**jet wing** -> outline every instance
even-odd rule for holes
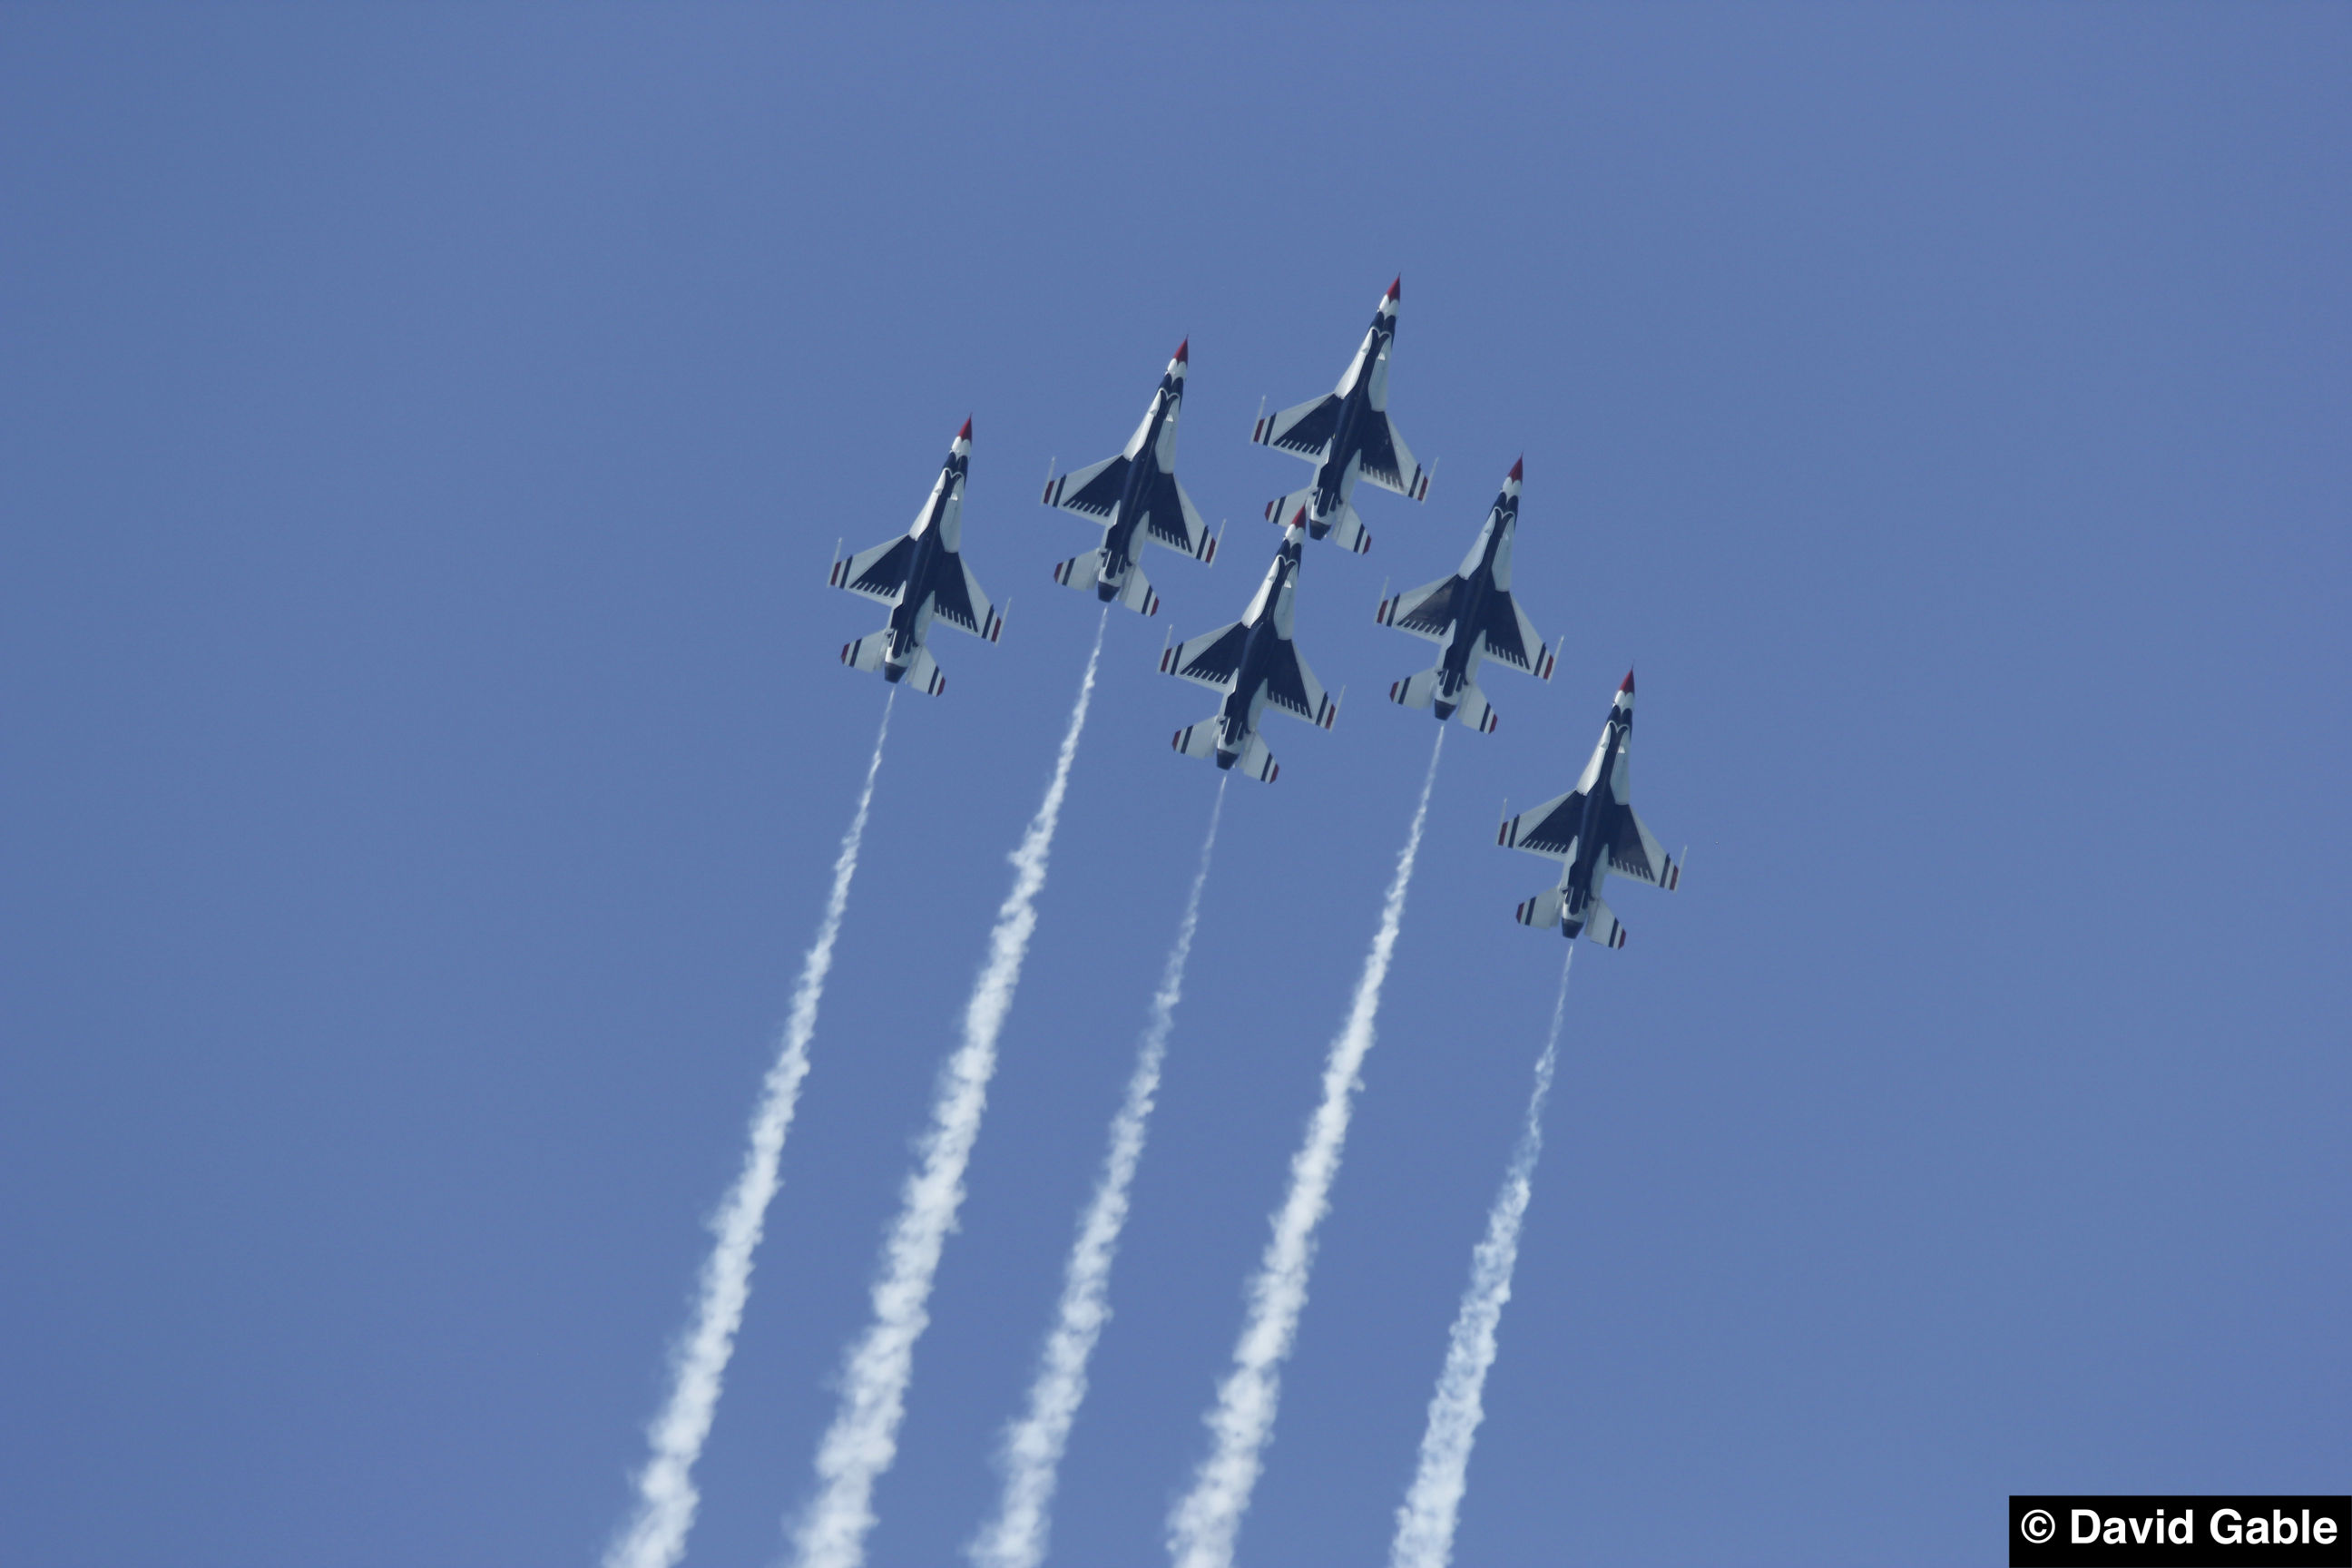
[[[1294,641],[1283,641],[1267,666],[1266,696],[1268,705],[1327,730],[1335,722],[1337,709],[1297,652]]]
[[[1236,622],[1162,651],[1160,667],[1162,671],[1220,692],[1230,692],[1235,683],[1247,637],[1247,626]]]
[[[1041,500],[1045,503],[1108,523],[1116,509],[1130,459],[1121,454],[1048,480]]]
[[[1678,886],[1680,868],[1662,847],[1630,806],[1621,810],[1608,846],[1609,865],[1612,872],[1671,891]]]
[[[1448,639],[1456,617],[1455,603],[1463,584],[1459,577],[1448,576],[1386,600],[1376,613],[1376,621],[1433,642],[1444,643]]]
[[[1554,659],[1540,639],[1531,623],[1508,593],[1498,590],[1488,598],[1483,629],[1486,637],[1485,655],[1512,668],[1549,679]]]
[[[1000,638],[1003,622],[1002,616],[994,612],[970,568],[956,555],[950,555],[941,561],[936,583],[933,607],[935,618],[958,629],[994,643]]]
[[[1362,429],[1360,476],[1368,482],[1416,500],[1425,499],[1429,478],[1424,474],[1386,414],[1366,408],[1360,416]]]
[[[1571,858],[1582,820],[1585,793],[1577,789],[1507,820],[1499,830],[1497,842],[1501,846],[1555,859]]]
[[[1150,498],[1148,529],[1151,540],[1205,562],[1213,558],[1215,539],[1174,476],[1163,473]]]
[[[1253,442],[1272,446],[1309,460],[1318,460],[1336,430],[1343,401],[1337,394],[1329,394],[1267,416],[1261,416],[1253,431]]]
[[[914,539],[903,536],[834,563],[829,580],[831,584],[887,605],[897,605],[905,589],[916,547]]]

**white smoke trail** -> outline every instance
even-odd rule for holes
[[[1104,1169],[1066,1265],[1065,1287],[1024,1414],[1006,1432],[1002,1458],[1005,1478],[997,1514],[966,1552],[977,1568],[1035,1568],[1045,1555],[1050,1523],[1048,1511],[1070,1428],[1087,1390],[1087,1371],[1091,1354],[1110,1315],[1106,1298],[1116,1248],[1129,1209],[1129,1192],[1141,1154],[1190,953],[1230,773],[1223,775],[1176,939],[1169,952],[1124,1100],[1113,1121]]]
[[[808,1050],[869,815],[895,697],[891,690],[851,823],[840,844],[830,893],[817,933],[804,957],[778,1055],[766,1077],[740,1174],[709,1224],[717,1240],[702,1271],[692,1326],[673,1349],[673,1387],[668,1401],[647,1430],[652,1452],[638,1479],[635,1512],[604,1553],[604,1568],[672,1568],[680,1559],[700,1500],[691,1475],[710,1428],[749,1294],[753,1258],[763,1231],[765,1213],[779,1184],[779,1160],[810,1063]]]
[[[1291,1184],[1250,1289],[1247,1317],[1214,1409],[1204,1418],[1213,1436],[1213,1451],[1197,1471],[1192,1489],[1169,1516],[1169,1545],[1177,1568],[1229,1568],[1237,1529],[1257,1479],[1279,1402],[1279,1365],[1288,1355],[1307,1293],[1315,1238],[1340,1160],[1362,1061],[1372,1044],[1381,990],[1396,941],[1444,739],[1441,729],[1346,1024],[1331,1045],[1323,1078],[1323,1098],[1293,1163]]]
[[[929,1322],[927,1305],[944,1243],[963,1197],[963,1174],[982,1121],[1001,1028],[1011,1005],[1035,921],[1035,900],[1045,880],[1049,852],[1092,696],[1108,607],[1105,607],[1045,795],[1011,860],[1016,874],[992,935],[989,955],[968,1001],[960,1045],[941,1072],[918,1167],[903,1188],[902,1206],[885,1244],[881,1274],[872,1288],[873,1321],[847,1355],[839,1407],[816,1455],[819,1490],[795,1531],[797,1560],[803,1568],[857,1568],[874,1517],[869,1502],[875,1480],[893,1462],[915,1344]]]
[[[1498,1321],[1510,1295],[1522,1221],[1530,1199],[1532,1176],[1542,1148],[1542,1114],[1552,1084],[1574,950],[1572,943],[1563,965],[1547,1042],[1535,1071],[1535,1082],[1524,1126],[1488,1219],[1486,1236],[1475,1250],[1471,1276],[1451,1331],[1448,1351],[1429,1409],[1416,1473],[1399,1513],[1390,1558],[1391,1568],[1445,1568],[1452,1558],[1454,1537],[1475,1435],[1483,1416],[1483,1384],[1496,1354]]]

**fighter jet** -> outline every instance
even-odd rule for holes
[[[1509,592],[1513,542],[1522,482],[1523,460],[1515,462],[1475,542],[1456,574],[1380,603],[1377,621],[1444,646],[1437,666],[1391,685],[1392,700],[1414,708],[1433,708],[1439,722],[1455,717],[1477,731],[1493,732],[1499,721],[1475,680],[1484,657],[1549,680],[1556,659]]]
[[[1266,783],[1277,777],[1279,768],[1259,732],[1261,717],[1268,706],[1328,730],[1336,720],[1339,704],[1329,698],[1297,653],[1292,639],[1300,558],[1306,537],[1303,513],[1286,529],[1283,543],[1242,620],[1174,646],[1163,646],[1160,669],[1227,695],[1218,714],[1174,733],[1172,749],[1190,757],[1213,756],[1221,771],[1235,767]]]
[[[1144,542],[1155,542],[1187,552],[1204,563],[1213,562],[1217,543],[1172,472],[1178,424],[1187,368],[1189,339],[1177,349],[1140,424],[1121,453],[1047,481],[1042,502],[1096,520],[1106,529],[1102,545],[1055,566],[1054,580],[1077,590],[1094,589],[1102,602],[1117,601],[1149,616],[1156,615],[1159,600],[1137,562]]]
[[[925,643],[935,620],[994,643],[1000,638],[1003,622],[959,554],[961,512],[972,428],[969,417],[959,432],[926,502],[906,535],[833,563],[829,583],[893,607],[886,628],[845,646],[842,662],[868,673],[878,668],[887,683],[906,682],[933,696],[943,690],[946,680]]]
[[[1600,742],[1575,789],[1504,822],[1497,834],[1500,846],[1565,862],[1559,885],[1517,905],[1517,919],[1529,926],[1557,925],[1568,940],[1582,934],[1607,947],[1622,948],[1627,934],[1599,894],[1612,871],[1672,891],[1678,887],[1680,865],[1665,853],[1629,805],[1629,747],[1634,696],[1633,675],[1629,671],[1615,699]]]
[[[1370,536],[1350,503],[1358,478],[1418,500],[1425,499],[1431,476],[1420,468],[1385,413],[1389,364],[1401,289],[1401,278],[1386,290],[1365,338],[1332,394],[1257,419],[1251,439],[1291,453],[1318,466],[1313,485],[1266,505],[1266,519],[1276,521],[1304,507],[1308,534],[1318,541],[1330,533],[1343,548],[1360,553],[1370,549]]]

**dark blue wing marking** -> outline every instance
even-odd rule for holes
[[[1513,847],[1556,855],[1566,855],[1576,839],[1581,826],[1585,796],[1581,792],[1570,792],[1543,820],[1521,831]]]
[[[1180,552],[1192,552],[1192,544],[1186,529],[1177,485],[1173,476],[1163,472],[1158,476],[1144,501],[1149,512],[1148,531],[1153,539]]]
[[[1458,576],[1437,589],[1407,615],[1397,618],[1393,623],[1396,626],[1442,637],[1453,624],[1456,615],[1455,605],[1465,584]]]
[[[1066,490],[1053,497],[1052,504],[1107,520],[1115,510],[1126,479],[1129,460],[1122,456],[1111,459],[1084,485],[1075,491]]]
[[[1215,641],[1185,661],[1177,672],[1188,677],[1229,683],[1238,673],[1247,643],[1248,626],[1236,623]]]
[[[848,585],[855,592],[887,596],[905,586],[916,549],[916,541],[909,536],[899,540],[876,560]]]
[[[1335,432],[1344,401],[1337,395],[1327,395],[1321,404],[1294,425],[1270,440],[1270,445],[1303,457],[1313,458],[1319,454]]]
[[[1632,810],[1621,805],[1613,807],[1605,840],[1612,868],[1628,875],[1656,882],[1662,868],[1652,865]]]
[[[932,581],[929,585],[935,595],[933,611],[936,617],[961,629],[978,635],[981,631],[980,618],[967,591],[968,579],[958,553],[941,551],[934,557]]]
[[[1267,699],[1270,703],[1312,722],[1319,719],[1316,704],[1307,690],[1299,659],[1294,643],[1283,641],[1265,665]]]
[[[1383,414],[1367,408],[1360,416],[1356,427],[1360,434],[1358,442],[1361,455],[1360,472],[1366,478],[1393,489],[1402,490],[1412,476],[1399,472],[1399,460],[1388,419]]]
[[[1528,649],[1523,643],[1515,603],[1508,593],[1496,589],[1489,595],[1483,616],[1487,652],[1492,656],[1522,668],[1532,668],[1535,650]]]

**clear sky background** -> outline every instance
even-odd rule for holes
[[[1089,462],[1125,441],[1180,338],[1192,338],[1179,471],[1211,520],[1233,520],[1214,567],[1150,562],[1182,635],[1238,615],[1276,542],[1257,517],[1306,466],[1245,442],[1262,395],[1275,407],[1328,389],[1390,279],[1404,278],[1390,407],[1415,451],[1442,465],[1426,504],[1361,491],[1371,553],[1311,552],[1300,646],[1350,700],[1331,734],[1275,721],[1276,784],[1237,784],[1097,1362],[1056,1509],[1056,1560],[1161,1561],[1163,1517],[1207,1446],[1201,1423],[1435,727],[1381,700],[1428,647],[1371,620],[1383,577],[1402,588],[1449,571],[1514,457],[1526,456],[1518,584],[1561,651],[1550,685],[1498,671],[1500,729],[1454,737],[1243,1561],[1379,1562],[1543,1028],[1561,951],[1509,912],[1551,874],[1495,848],[1503,798],[1525,805],[1570,786],[1628,664],[1638,664],[1635,799],[1661,837],[1691,847],[1682,891],[1613,885],[1622,952],[1587,949],[1459,1547],[1463,1563],[1985,1562],[2011,1490],[2342,1490],[2352,1484],[2352,15],[2340,7],[864,11],[0,9],[0,1519],[26,1563],[238,1566],[588,1563],[616,1522],[882,704],[838,647],[881,620],[827,588],[836,538],[856,548],[903,529],[958,425],[975,418],[966,554],[1011,621],[1000,647],[946,633],[946,696],[903,699],[732,1380],[702,1470],[696,1565],[773,1562],[953,1025],[1044,781],[1097,611],[1051,563],[1095,537],[1034,500],[1049,458]],[[872,1542],[877,1565],[956,1561],[995,1490],[993,1435],[1015,1411],[1171,934],[1216,776],[1167,737],[1210,700],[1157,675],[1163,625],[1120,615]]]

